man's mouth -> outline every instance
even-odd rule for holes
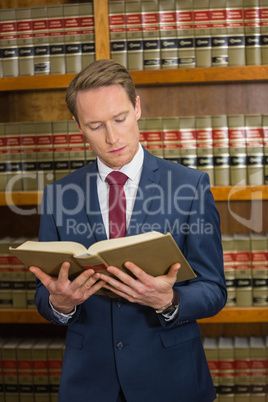
[[[122,148],[119,148],[115,150],[110,151],[109,153],[115,155],[122,153],[124,151],[125,147],[120,147]]]

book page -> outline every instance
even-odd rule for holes
[[[37,251],[58,252],[65,252],[71,254],[79,254],[86,253],[86,248],[82,245],[78,243],[74,242],[62,241],[42,242],[38,242],[28,241],[16,248],[18,249],[28,251]]]
[[[125,246],[130,245],[149,240],[157,238],[164,236],[162,233],[154,231],[150,231],[152,232],[149,232],[137,235],[120,238],[104,240],[96,243],[89,247],[88,252],[89,255],[94,255],[102,251],[110,249],[119,248]],[[80,254],[75,256],[80,257]]]

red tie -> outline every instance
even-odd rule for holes
[[[105,178],[110,187],[109,194],[109,232],[110,238],[124,237],[126,233],[126,201],[124,189],[123,187],[126,182],[128,178],[126,175],[118,171],[113,171]]]

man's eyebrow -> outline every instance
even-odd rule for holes
[[[130,112],[128,111],[123,111],[121,112],[120,112],[116,114],[112,117],[113,119],[118,117],[122,115],[122,114],[126,114]],[[102,123],[102,121],[100,120],[96,120],[98,121],[90,121],[86,124],[88,125],[91,124]]]

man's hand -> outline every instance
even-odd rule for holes
[[[60,313],[67,314],[73,311],[74,307],[82,303],[104,286],[104,282],[100,280],[100,275],[91,269],[86,270],[72,281],[69,280],[68,276],[70,265],[68,262],[62,264],[58,277],[58,278],[53,277],[46,274],[43,271],[36,267],[30,267],[30,271],[37,277],[48,290],[50,294],[49,299],[54,308]]]
[[[126,262],[125,267],[136,277],[134,278],[115,267],[111,266],[106,269],[121,281],[101,273],[100,278],[106,283],[103,287],[132,302],[158,309],[168,304],[173,298],[173,286],[176,281],[177,273],[180,267],[179,263],[172,265],[167,274],[162,276],[154,277],[147,274],[141,269],[131,262]]]

